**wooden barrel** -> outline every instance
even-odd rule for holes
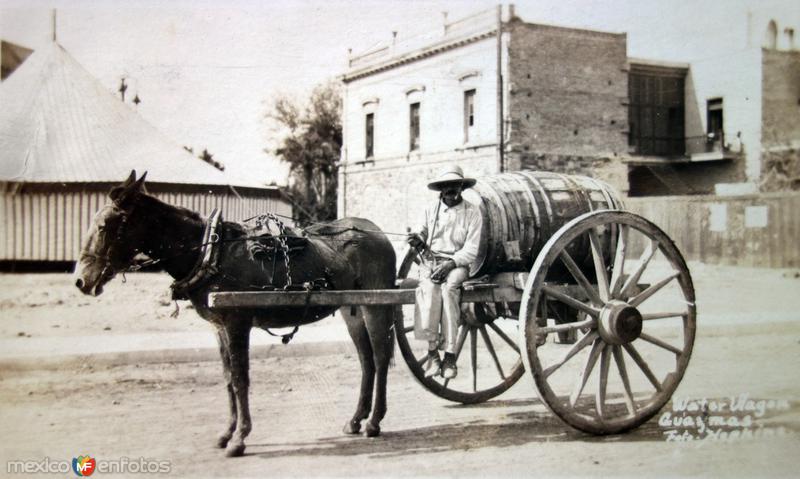
[[[474,188],[464,191],[464,199],[480,206],[483,217],[482,248],[471,272],[472,276],[507,271],[529,270],[544,245],[565,223],[586,212],[603,209],[622,209],[622,203],[617,192],[605,183],[588,177],[536,171],[516,171],[479,178]],[[588,264],[590,257],[588,238],[581,238],[567,250],[579,264]]]

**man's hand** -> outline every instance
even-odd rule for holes
[[[443,283],[446,279],[448,275],[452,270],[456,268],[456,264],[452,259],[448,259],[439,265],[435,268],[431,275],[431,281],[435,283]]]
[[[412,247],[418,249],[424,242],[420,235],[417,233],[408,233],[407,235],[406,242]]]

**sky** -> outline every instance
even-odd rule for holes
[[[277,133],[265,118],[272,99],[283,93],[303,100],[314,86],[346,72],[348,49],[359,52],[391,39],[391,31],[397,31],[400,38],[441,27],[443,10],[451,20],[497,6],[497,2],[481,0],[440,1],[338,0],[231,0],[227,1],[75,0],[58,2],[33,0],[0,0],[0,38],[35,49],[52,41],[52,7],[57,9],[57,40],[110,91],[116,91],[122,77],[126,78],[128,99],[140,96],[138,112],[175,142],[201,151],[206,147],[233,177],[286,184],[286,167],[263,149],[274,146]],[[715,52],[687,41],[693,37],[713,38],[721,48],[732,31],[729,22],[741,20],[743,12],[776,6],[794,18],[800,15],[800,7],[787,0],[710,0],[702,3],[688,0],[539,0],[515,2],[517,12],[525,21],[628,33],[628,56],[683,62]]]

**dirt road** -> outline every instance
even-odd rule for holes
[[[674,398],[710,399],[722,403],[746,393],[750,398],[784,400],[790,409],[768,408],[752,428],[763,431],[756,438],[685,443],[670,442],[656,419],[626,435],[598,438],[575,432],[549,413],[536,397],[531,380],[526,377],[499,400],[469,407],[450,404],[431,395],[415,382],[402,363],[390,372],[389,388],[390,408],[381,438],[346,437],[338,433],[354,407],[358,377],[357,362],[352,354],[261,360],[252,365],[251,405],[255,426],[244,458],[228,459],[212,443],[222,428],[226,407],[218,363],[192,363],[4,374],[0,382],[0,432],[4,441],[0,464],[13,460],[69,459],[87,453],[98,459],[143,458],[169,461],[170,475],[287,477],[322,476],[483,476],[624,475],[793,476],[797,469],[800,446],[800,386],[795,378],[800,362],[800,324],[780,323],[758,332],[748,328],[721,328],[700,336],[690,370]]]
[[[419,476],[452,477],[632,475],[665,476],[685,475],[751,477],[795,476],[800,462],[800,382],[796,381],[800,363],[799,281],[793,272],[692,265],[698,297],[698,336],[687,375],[663,413],[696,419],[697,414],[678,411],[687,398],[727,407],[751,403],[755,409],[726,414],[723,419],[751,417],[752,425],[723,427],[723,433],[702,441],[676,442],[680,430],[701,438],[696,429],[667,426],[663,414],[629,434],[599,438],[574,431],[549,412],[537,398],[529,375],[498,399],[475,406],[456,405],[437,398],[417,384],[400,358],[389,376],[389,409],[380,438],[346,437],[339,432],[355,406],[359,373],[355,353],[260,359],[251,364],[251,408],[254,424],[245,457],[227,460],[213,445],[224,424],[227,406],[219,362],[109,366],[95,364],[51,370],[0,370],[0,476],[8,476],[8,461],[69,461],[86,453],[99,461],[140,460],[167,461],[171,476],[295,477],[316,476]],[[32,337],[75,338],[86,333],[110,337],[148,331],[154,334],[209,330],[207,325],[185,308],[177,320],[168,318],[173,306],[163,294],[170,281],[159,275],[130,275],[127,285],[115,280],[100,299],[76,296],[66,275],[0,275],[0,340],[27,342]]]

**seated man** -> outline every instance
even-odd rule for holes
[[[468,279],[470,266],[475,260],[478,253],[481,238],[482,216],[478,207],[463,200],[461,194],[463,189],[472,187],[476,181],[470,178],[465,178],[459,166],[448,167],[435,181],[428,184],[429,189],[441,192],[436,205],[426,210],[424,221],[418,233],[409,233],[407,240],[410,245],[421,251],[423,260],[420,269],[420,282],[416,292],[415,325],[415,338],[428,341],[429,356],[425,373],[427,377],[441,374],[446,379],[454,378],[457,374],[455,351],[460,317],[461,284]],[[439,349],[444,349],[444,360],[440,360]]]

